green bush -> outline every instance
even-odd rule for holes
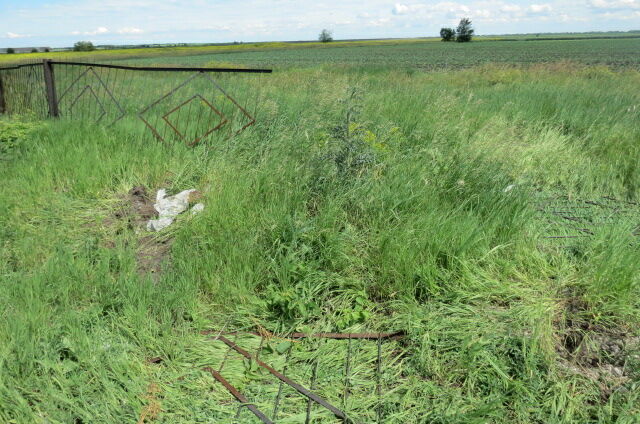
[[[76,51],[94,51],[95,47],[92,42],[88,41],[79,41],[74,44],[74,46],[73,50]]]
[[[22,139],[24,139],[28,132],[34,128],[35,124],[16,120],[0,120],[0,159],[5,159],[7,155],[18,147]]]
[[[442,41],[453,41],[455,38],[456,33],[454,29],[452,28],[442,28],[440,31],[440,35],[442,39]]]

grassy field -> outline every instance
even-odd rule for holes
[[[238,407],[233,399],[202,367],[218,367],[225,359],[224,346],[199,334],[206,329],[251,329],[283,334],[293,331],[405,331],[405,339],[383,344],[382,397],[376,394],[376,342],[310,341],[292,343],[285,338],[271,338],[260,347],[257,337],[241,336],[236,340],[272,365],[308,387],[316,368],[315,390],[360,422],[376,422],[378,410],[388,423],[635,423],[640,415],[640,246],[637,235],[640,218],[640,74],[631,52],[638,50],[638,40],[606,41],[540,42],[547,53],[533,56],[530,50],[539,44],[500,43],[528,60],[532,65],[495,64],[427,72],[391,68],[403,46],[366,48],[354,59],[356,48],[297,50],[154,59],[156,63],[203,64],[213,61],[253,64],[294,62],[295,69],[283,69],[259,80],[262,100],[258,124],[232,139],[217,138],[191,149],[179,143],[164,145],[141,136],[135,122],[124,119],[109,130],[71,120],[42,122],[24,117],[0,120],[0,361],[0,421],[10,423],[163,423],[232,422]],[[144,186],[151,197],[162,186],[174,193],[191,187],[201,190],[206,208],[200,215],[183,217],[167,231],[150,236],[144,229],[143,198],[130,190]],[[279,386],[252,362],[231,358],[221,373],[271,417]],[[276,422],[303,423],[307,403],[286,387]],[[446,46],[449,52],[466,48],[467,67],[480,61],[485,43]],[[318,405],[312,410],[313,422],[338,422]],[[597,50],[598,66],[585,65],[589,51]],[[237,422],[256,422],[244,408]],[[354,350],[348,374],[344,362],[347,349]],[[363,66],[314,66],[329,61]],[[360,61],[375,51],[376,60]]]

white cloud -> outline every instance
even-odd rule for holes
[[[7,32],[6,34],[6,38],[12,39],[21,38],[27,37],[27,35],[24,35],[11,32]]]
[[[122,28],[117,31],[118,34],[141,34],[145,32],[141,29],[132,27],[124,27],[126,28]]]
[[[374,27],[378,27],[385,26],[391,22],[392,21],[388,18],[382,18],[374,20],[368,22],[369,25]]]
[[[395,15],[403,15],[409,13],[410,9],[410,7],[406,5],[402,4],[395,4],[394,9],[393,7],[392,13]]]
[[[492,17],[492,12],[486,9],[481,9],[472,12],[472,16],[475,17],[480,18],[487,19]]]
[[[640,0],[590,0],[590,6],[597,9],[615,9],[619,10],[630,9],[640,9]]]
[[[508,13],[514,13],[519,12],[522,10],[520,6],[518,5],[506,4],[500,7],[500,11]]]
[[[547,4],[533,4],[529,6],[528,10],[529,12],[538,14],[551,12],[553,9],[551,5]]]
[[[87,35],[97,35],[108,34],[110,31],[105,27],[98,27],[96,30],[92,31],[85,32],[82,34]]]

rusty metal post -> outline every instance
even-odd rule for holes
[[[4,92],[5,94],[2,71],[1,73],[0,71],[0,114],[5,114],[6,112],[6,106],[5,97]]]
[[[55,80],[52,61],[49,59],[45,59],[43,62],[43,68],[44,78],[46,90],[46,94],[49,110],[49,116],[55,118],[59,117],[59,112],[57,95],[56,91]]]

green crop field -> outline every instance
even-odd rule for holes
[[[345,45],[315,49],[303,48],[272,49],[253,52],[231,51],[223,53],[171,57],[171,55],[137,60],[136,63],[161,63],[203,65],[221,63],[234,63],[252,66],[297,67],[320,65],[378,67],[407,67],[427,69],[440,68],[450,69],[492,63],[515,64],[531,64],[567,61],[593,65],[597,64],[618,67],[640,67],[640,38],[632,39],[586,40],[502,41],[483,41],[470,44],[460,43],[447,43],[430,41],[384,45]]]
[[[424,39],[342,41],[325,44],[316,42],[298,43],[264,43],[216,46],[175,47],[111,50],[102,50],[91,52],[64,52],[0,55],[0,64],[47,58],[58,60],[109,61],[124,61],[147,65],[151,64],[188,65],[197,66],[223,64],[241,64],[255,66],[298,67],[321,65],[383,67],[408,67],[425,69],[466,67],[490,63],[519,64],[530,64],[566,61],[588,64],[598,64],[616,67],[638,67],[640,63],[640,37],[636,34],[600,39],[585,39],[589,37],[606,37],[598,34],[565,35],[561,34],[555,36],[570,38],[561,40],[545,40],[551,35],[541,35],[539,39],[513,36],[507,37],[484,37],[471,44],[443,43],[434,38]]]
[[[214,135],[194,147],[151,139],[135,116],[137,110],[182,80],[164,74],[127,81],[101,74],[131,115],[108,128],[76,119],[40,120],[27,113],[0,120],[0,423],[139,423],[260,422],[203,368],[215,368],[265,414],[278,423],[304,423],[309,405],[306,398],[269,375],[256,361],[229,352],[222,342],[201,334],[205,330],[255,332],[226,336],[361,423],[636,423],[640,414],[640,105],[639,39],[612,40],[476,42],[467,45],[424,42],[389,45],[340,46],[188,55],[170,50],[145,58],[103,56],[146,64],[275,66],[275,73],[251,78],[219,77],[229,94],[254,99],[258,122],[235,137]],[[183,214],[166,230],[150,234],[145,227],[157,189],[174,193],[194,187],[206,209],[197,215]],[[291,332],[400,332],[405,336],[388,341],[292,339]],[[311,423],[341,422],[320,405],[310,406]],[[193,86],[207,97],[205,84]]]

